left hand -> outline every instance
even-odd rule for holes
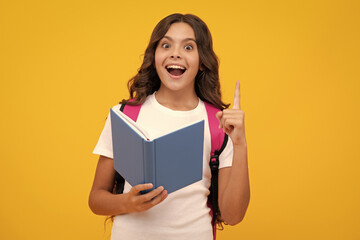
[[[222,111],[219,111],[216,115],[219,121],[219,128],[223,128],[224,132],[230,137],[232,141],[234,146],[237,145],[246,145],[245,131],[244,122],[244,113],[240,107],[240,83],[241,82],[237,81],[235,89],[233,109],[226,109]]]

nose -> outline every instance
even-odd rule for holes
[[[179,59],[181,58],[180,49],[179,51],[178,47],[174,47],[172,52],[170,56],[171,59]]]

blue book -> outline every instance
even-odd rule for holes
[[[155,188],[162,186],[167,190],[169,194],[182,188],[201,180],[203,173],[203,153],[204,131],[204,120],[198,122],[175,131],[155,139],[153,139],[135,122],[119,110],[110,109],[112,133],[114,162],[114,169],[132,186],[147,183],[152,183]]]

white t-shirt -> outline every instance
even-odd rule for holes
[[[211,144],[210,133],[206,111],[204,103],[199,99],[199,104],[195,109],[188,111],[175,111],[165,107],[158,103],[153,93],[146,100],[142,106],[138,116],[137,123],[141,125],[154,139],[168,133],[202,120],[205,120],[205,127],[203,163],[203,176],[202,180],[172,193],[161,203],[150,209],[144,212],[120,215],[116,216],[113,224],[111,240],[141,240],[143,239],[170,240],[194,239],[199,240],[212,240],[213,236],[211,222],[210,210],[207,206],[207,198],[209,194],[209,189],[211,181],[211,173],[209,165],[209,160],[211,148]],[[93,153],[113,158],[111,128],[111,123],[110,116],[108,116],[103,130]],[[230,137],[227,146],[219,157],[220,164],[219,168],[228,167],[232,165],[233,146]],[[131,188],[128,182],[125,182],[124,193],[128,192]],[[120,109],[120,105],[117,105],[112,108]]]

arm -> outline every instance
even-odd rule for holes
[[[232,167],[223,168],[219,170],[219,206],[221,214],[222,219],[227,223],[231,225],[235,225],[242,221],[244,217],[249,203],[250,197],[250,191],[248,170],[247,157],[247,151],[246,144],[242,146],[234,146],[234,152],[233,163]]]
[[[114,181],[115,171],[113,167],[113,159],[102,156],[100,156],[98,163],[92,188],[89,197],[89,207],[95,214],[102,215],[116,215],[134,212],[139,212],[147,210],[163,201],[167,196],[166,190],[163,191],[163,187],[160,187],[146,194],[140,195],[140,191],[152,188],[152,184],[142,184],[134,186],[128,193],[120,194],[114,194],[112,193]]]
[[[240,222],[241,222],[245,215],[250,199],[250,192],[248,168],[247,155],[247,145],[245,136],[244,119],[244,113],[240,108],[240,83],[238,82],[236,86],[233,109],[227,109],[216,114],[220,123],[219,127],[223,128],[226,133],[228,134],[232,141],[233,145],[233,158],[232,167],[223,168],[219,170],[219,181],[218,185],[219,189],[219,206],[222,219],[227,223],[231,225],[235,225]]]

